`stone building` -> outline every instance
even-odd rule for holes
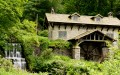
[[[75,59],[82,59],[89,60],[102,61],[106,55],[106,54],[109,50],[106,45],[106,41],[112,42],[110,43],[114,45],[114,46],[117,45],[117,41],[119,36],[118,34],[120,27],[120,20],[117,18],[112,16],[114,15],[110,12],[109,14],[108,12],[108,17],[105,17],[99,14],[95,16],[91,16],[81,15],[77,13],[69,14],[62,14],[50,13],[46,13],[45,22],[48,27],[49,35],[49,39],[53,40],[60,39],[66,40],[72,42],[73,47],[72,48],[70,53],[72,53],[72,57]]]

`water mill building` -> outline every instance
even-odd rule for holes
[[[66,40],[72,43],[72,49],[67,51],[66,53],[68,56],[72,56],[72,58],[77,59],[93,60],[98,61],[102,61],[106,56],[109,51],[108,47],[107,46],[106,41],[109,41],[113,46],[117,46],[117,44],[119,36],[118,31],[119,33],[120,27],[120,20],[118,18],[114,17],[113,16],[112,12],[109,12],[107,17],[101,16],[103,15],[98,14],[94,16],[91,16],[81,15],[77,13],[69,14],[64,14],[50,13],[46,13],[45,22],[48,28],[49,34],[49,39],[53,40],[60,39]]]

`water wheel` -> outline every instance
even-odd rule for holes
[[[80,56],[84,58],[86,60],[91,60],[98,61],[99,59],[100,57],[101,59],[102,52],[101,47],[101,43],[93,42],[84,42],[80,44],[81,49],[80,52]]]

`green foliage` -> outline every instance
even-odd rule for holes
[[[70,43],[67,41],[59,39],[57,40],[50,40],[46,37],[39,36],[38,39],[40,43],[40,50],[43,51],[49,48],[50,47],[52,47],[62,49],[69,49],[70,47]]]
[[[69,49],[70,47],[70,43],[69,42],[64,40],[59,39],[57,40],[51,40],[50,45],[52,47],[58,48],[61,49],[65,49],[63,48]]]
[[[65,0],[65,4],[64,4],[66,12],[68,13],[72,13],[77,12],[81,14],[90,15],[94,15],[99,14],[97,13],[104,15],[105,16],[109,15],[107,13],[111,11],[115,13],[116,15],[116,12],[120,11],[117,9],[119,9],[119,5],[120,1],[118,0],[112,1],[114,0],[77,0],[73,1],[75,0],[71,0],[69,1]]]
[[[50,13],[51,11],[52,6],[54,9],[55,7],[55,12],[64,13],[65,12],[64,7],[64,5],[62,3],[65,1],[63,0],[29,0],[29,1],[25,3],[24,8],[25,6],[25,10],[23,15],[25,16],[22,16],[26,19],[28,19],[34,21],[38,21],[35,23],[38,23],[38,27],[43,30],[44,29],[47,27],[44,25],[44,19],[45,13],[48,13],[46,12]]]
[[[21,17],[22,16],[23,6],[22,6],[24,1],[18,0],[14,1],[8,0],[1,0],[0,3],[0,14],[1,22],[0,26],[8,28],[7,27],[9,28],[12,24],[12,26],[16,24],[15,23],[19,21],[19,17]],[[3,25],[5,26],[2,26]]]
[[[120,71],[119,72],[120,63],[119,65],[120,59],[120,53],[119,49],[114,48],[110,48],[112,49],[114,54],[111,55],[112,58],[110,58],[102,63],[100,64],[95,62],[91,62],[80,60],[74,60],[64,56],[59,56],[52,53],[52,50],[48,49],[50,47],[57,48],[62,50],[63,49],[70,48],[70,43],[66,41],[62,40],[50,40],[46,37],[48,37],[48,32],[47,30],[41,31],[39,31],[37,36],[37,29],[36,31],[37,26],[36,23],[38,23],[40,28],[43,29],[45,28],[43,21],[44,21],[44,14],[51,11],[51,7],[55,8],[55,12],[62,13],[72,13],[77,12],[81,14],[91,15],[95,15],[99,13],[106,16],[109,11],[118,12],[120,8],[120,1],[118,0],[69,0],[21,0],[0,0],[0,27],[0,47],[4,47],[6,43],[12,37],[18,40],[17,42],[21,42],[23,49],[23,53],[25,57],[27,62],[27,66],[30,71],[41,72],[48,72],[53,75],[102,75],[119,75]],[[34,73],[36,74],[29,73],[25,71],[17,70],[13,69],[12,63],[6,59],[0,57],[0,75],[39,75]],[[40,47],[41,52],[42,51],[41,55],[37,56],[34,55],[34,51],[36,47]],[[40,73],[38,74],[40,75],[46,75],[49,73]],[[32,22],[35,21],[37,22]]]
[[[70,60],[71,58],[66,56],[60,55],[55,55],[55,57],[53,59],[66,61],[66,62]]]
[[[22,70],[14,68],[11,61],[7,59],[0,57],[0,75],[48,75],[48,73],[47,72],[43,73],[42,72],[36,73],[30,73],[25,70]],[[32,59],[31,57],[30,59]]]
[[[35,71],[40,72],[48,72],[49,74],[56,75],[97,75],[95,74],[100,75],[119,75],[120,71],[119,70],[120,63],[119,65],[120,60],[119,55],[120,55],[120,51],[118,49],[114,48],[109,48],[112,49],[114,54],[110,55],[113,57],[111,58],[110,58],[101,63],[89,61],[82,60],[78,60],[70,59],[69,57],[63,56],[59,56],[54,54],[50,54],[53,52],[51,51],[49,51],[49,50],[42,53],[40,57],[38,58],[40,59],[36,58],[36,60],[37,64],[35,68],[36,68]],[[47,58],[47,55],[51,55],[49,56]]]
[[[51,58],[52,58],[53,54],[51,49],[46,49],[48,50],[43,51],[40,56],[40,59],[43,60],[47,60]]]
[[[47,37],[38,36],[40,37],[38,38],[40,43],[40,50],[43,51],[47,49],[48,49],[50,41]]]
[[[96,71],[96,74],[101,72],[101,65],[100,67],[98,63],[97,63],[85,61],[75,60],[69,58],[65,56],[62,56],[54,55],[54,57],[48,58],[48,56],[46,60],[46,55],[49,54],[48,52],[44,54],[45,53],[43,53],[38,60],[38,58],[36,58],[36,65],[34,69],[34,71],[41,72],[48,72],[49,74],[56,75],[93,75],[93,71],[95,73]]]
[[[38,34],[39,36],[48,37],[48,30],[44,30],[42,31],[38,31]]]
[[[120,60],[111,59],[113,60],[106,61],[102,63],[102,67],[101,67],[103,74],[104,75],[119,75],[120,71],[119,72],[120,67],[119,69],[120,65],[120,62],[119,64]]]
[[[7,71],[11,70],[13,67],[12,63],[11,62],[11,61],[1,57],[0,55],[0,68],[3,68]]]
[[[65,13],[65,9],[64,2],[66,1],[62,0],[50,0],[52,6],[55,10],[55,12],[60,13]]]
[[[33,70],[33,71],[40,72],[40,70],[43,70],[43,64],[45,67],[46,62],[52,58],[53,56],[52,50],[50,49],[46,49],[48,50],[43,51],[39,57],[36,56],[34,59],[35,59]]]
[[[19,68],[19,70],[12,68],[13,69],[8,68],[11,70],[7,71],[3,68],[0,68],[0,75],[48,75],[47,71],[46,73],[39,72],[41,73],[30,73],[25,70],[20,70]]]
[[[23,54],[26,59],[27,64],[27,68],[30,70],[32,70],[34,64],[34,51],[36,46],[37,48],[40,44],[39,41],[39,37],[38,39],[39,35],[38,37],[36,31],[36,26],[35,22],[29,21],[25,19],[25,20],[22,21],[22,23],[18,23],[18,25],[11,28],[13,30],[9,32],[16,38],[17,39],[19,40],[16,42],[21,42],[23,49]],[[32,57],[33,59],[31,59]]]
[[[16,26],[18,25],[16,24],[20,22],[20,17],[22,17],[23,11],[23,5],[24,1],[20,0],[13,1],[9,0],[0,0],[0,19],[1,17],[0,22],[0,45],[2,45],[2,47],[5,43],[7,38],[8,39],[10,36],[10,32],[11,30],[12,32],[11,27]]]
[[[37,18],[39,25],[39,26],[42,30],[44,27],[43,23],[44,19],[44,16],[45,12],[50,12],[52,5],[51,7],[51,3],[50,0],[28,0],[30,1],[26,2],[24,8],[25,6],[25,10],[23,16],[24,14],[24,18],[34,21],[36,21]],[[38,19],[37,17],[38,14]]]

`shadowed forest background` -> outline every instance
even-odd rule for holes
[[[52,6],[55,10],[55,14],[56,13],[71,14],[75,12],[80,13],[82,15],[91,15],[93,16],[99,13],[100,14],[104,16],[107,16],[108,14],[108,12],[113,12],[115,17],[116,16],[119,14],[120,10],[120,1],[118,0],[113,0],[115,1],[111,0],[30,0],[25,4],[24,8],[25,6],[24,10],[25,9],[23,16],[23,18],[28,19],[33,21],[37,20],[35,19],[38,18],[38,22],[40,26],[41,29],[44,29],[45,27],[43,23],[44,19],[45,13],[50,13],[51,11]]]

